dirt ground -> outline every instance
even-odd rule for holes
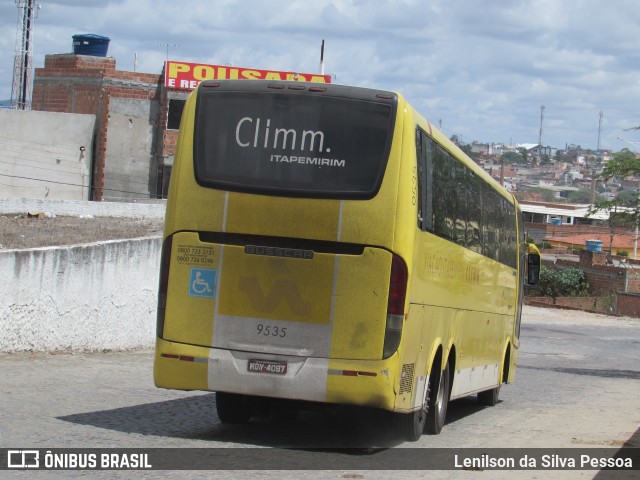
[[[54,218],[30,218],[25,215],[0,215],[0,249],[20,249],[88,243],[99,241],[154,236],[162,235],[163,220],[157,219],[135,219],[104,217],[88,218],[58,216]]]

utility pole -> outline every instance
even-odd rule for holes
[[[542,158],[543,138],[543,126],[544,114],[545,106],[541,104],[540,111],[541,109],[540,118],[540,127],[539,132],[538,147],[539,161],[541,162]]]
[[[34,21],[38,10],[41,6],[35,4],[35,0],[15,0],[16,5],[19,9],[14,67],[12,86],[11,104],[13,108],[24,110],[30,109],[30,103],[32,76],[32,38]]]

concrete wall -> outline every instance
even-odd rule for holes
[[[575,309],[608,315],[615,315],[640,318],[640,294],[624,293],[618,293],[603,297],[559,297],[555,299],[548,297],[525,297],[524,302],[529,305],[545,307],[547,306],[551,307]]]
[[[156,197],[158,170],[155,159],[155,151],[154,146],[157,120],[160,108],[158,100],[110,97],[109,106],[109,125],[107,133],[106,150],[104,173],[104,200],[111,200]]]
[[[628,314],[618,312],[616,295],[602,297],[559,297],[555,299],[551,297],[525,297],[524,302],[529,305],[540,306],[553,306],[561,308],[567,308],[609,315],[614,314],[621,314],[626,315]],[[638,315],[629,315],[633,317]]]
[[[0,294],[0,352],[75,350],[113,350],[139,348],[150,348],[154,345],[157,291],[161,244],[161,238],[113,241],[69,247],[0,251],[0,270],[4,279]]]
[[[87,200],[90,193],[92,144],[94,135],[95,115],[61,113],[0,109],[0,197],[14,196],[44,199],[66,199]]]

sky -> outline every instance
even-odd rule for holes
[[[640,130],[629,130],[640,125],[640,2],[634,0],[182,0],[36,0],[39,6],[33,32],[33,67],[43,67],[45,54],[72,53],[72,35],[92,33],[111,38],[108,55],[116,59],[116,69],[130,71],[135,70],[159,74],[167,57],[171,60],[310,73],[319,72],[321,43],[325,41],[325,73],[333,76],[332,82],[401,92],[413,106],[449,137],[455,134],[464,142],[519,144],[539,142],[542,109],[544,105],[542,144],[560,149],[572,144],[592,149],[600,148],[616,151],[626,148],[640,152]],[[20,11],[15,0],[0,0],[0,100],[10,99]]]

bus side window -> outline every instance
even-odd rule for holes
[[[416,168],[417,176],[416,174],[417,192],[418,228],[422,230],[424,229],[424,216],[425,212],[423,208],[423,197],[425,194],[422,182],[424,174],[424,163],[423,158],[424,147],[422,139],[422,133],[418,127],[416,130]]]
[[[428,160],[431,150],[431,146],[426,133],[417,128],[416,133],[417,167],[418,199],[418,227],[423,231],[431,229],[432,221],[432,215],[430,212],[430,203],[427,199],[433,190],[428,188],[429,180],[429,164]]]

